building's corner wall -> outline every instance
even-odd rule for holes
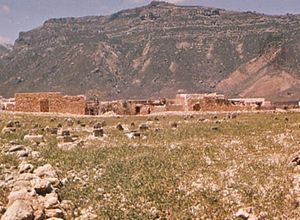
[[[84,115],[86,107],[86,101],[85,96],[64,96],[59,92],[45,92],[41,93],[19,93],[15,94],[16,105],[15,106],[15,111],[28,112],[49,112],[62,113],[79,114]],[[41,106],[45,104],[47,106]]]
[[[62,94],[58,92],[52,92],[50,93],[16,93],[15,96],[15,103],[16,101],[15,107],[15,111],[28,112],[40,112],[40,102],[43,100],[49,100],[49,102],[54,99],[58,99],[63,96],[62,95]]]

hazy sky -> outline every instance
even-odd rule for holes
[[[39,26],[47,19],[57,17],[62,17],[94,15],[105,15],[113,13],[122,9],[130,8],[148,4],[152,0],[0,0],[0,42],[12,42],[17,38],[20,31],[27,31]],[[268,14],[284,14],[289,13],[300,14],[300,0],[168,0],[168,2],[187,5],[194,5],[211,6],[215,7],[241,11],[256,11]]]

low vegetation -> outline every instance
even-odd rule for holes
[[[84,140],[84,145],[68,151],[58,148],[56,137],[45,132],[45,126],[52,127],[60,124],[67,129],[65,118],[40,116],[0,115],[0,129],[4,128],[9,120],[20,121],[21,127],[13,134],[0,134],[0,144],[5,145],[12,141],[29,146],[34,150],[40,152],[41,158],[37,160],[31,159],[33,166],[39,166],[48,163],[55,167],[64,183],[59,193],[61,200],[71,200],[75,206],[74,217],[79,209],[87,208],[100,219],[234,219],[239,208],[248,209],[259,219],[289,219],[298,217],[296,204],[288,198],[292,185],[293,168],[290,164],[292,156],[299,151],[300,131],[300,115],[296,113],[282,114],[260,113],[258,114],[242,114],[233,119],[228,119],[226,115],[169,116],[94,118],[76,118],[73,126],[68,128],[71,132]],[[37,127],[39,133],[44,135],[45,143],[34,145],[23,141],[23,137],[33,126]],[[17,158],[0,153],[0,176],[3,180],[5,167],[17,166]],[[92,127],[98,122],[104,125],[104,137],[87,141],[85,138],[90,135]],[[0,189],[0,204],[5,205],[7,191]],[[126,134],[133,130],[140,132],[140,137],[130,139]],[[146,124],[148,129],[139,131],[139,124]],[[124,131],[115,128],[118,123],[122,124]]]

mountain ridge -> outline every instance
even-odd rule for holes
[[[85,94],[89,96],[96,96],[102,99],[172,97],[179,91],[186,92],[221,92],[230,97],[237,96],[244,97],[259,95],[274,100],[280,100],[299,99],[300,92],[297,88],[299,78],[300,30],[299,24],[300,16],[295,15],[279,16],[271,16],[250,12],[234,12],[221,9],[196,6],[180,6],[163,2],[153,2],[148,5],[132,9],[126,9],[108,16],[89,16],[77,18],[59,18],[46,20],[43,25],[28,32],[21,32],[15,43],[13,50],[0,58],[0,94],[11,97],[15,92],[52,91],[59,91],[69,94]],[[235,86],[223,86],[231,80],[240,82]],[[261,68],[257,69],[251,67],[253,59],[258,66],[257,59]],[[236,72],[243,77],[247,76],[247,80],[239,81]],[[275,90],[263,89],[269,86],[276,83]],[[266,56],[272,56],[270,60],[260,60]],[[258,88],[263,92],[255,93]]]

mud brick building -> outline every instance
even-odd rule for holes
[[[65,96],[59,92],[47,92],[43,93],[19,93],[15,94],[15,111],[30,112],[49,112],[62,113],[79,114],[84,115],[86,112],[86,100],[85,96]]]
[[[5,110],[10,111],[14,110],[15,104],[15,99],[13,98],[8,98],[10,99],[3,98],[1,95],[0,97],[0,110]]]
[[[263,107],[267,107],[271,106],[271,102],[270,101],[266,101],[265,98],[235,98],[233,99],[229,99],[229,101],[230,101],[236,105],[242,105],[246,107],[258,108]]]
[[[238,110],[242,108],[241,106],[237,105],[236,105],[232,102],[226,99],[225,99],[224,95],[216,94],[217,93],[213,93],[211,94],[177,94],[173,103],[166,108],[170,111],[225,111]]]
[[[96,100],[97,101],[91,101],[87,102],[87,114],[92,115],[97,115],[104,114],[108,112],[113,112],[119,115],[146,115],[155,112],[165,112],[166,110],[166,102],[165,98],[160,100],[124,100],[108,101],[100,102]]]

